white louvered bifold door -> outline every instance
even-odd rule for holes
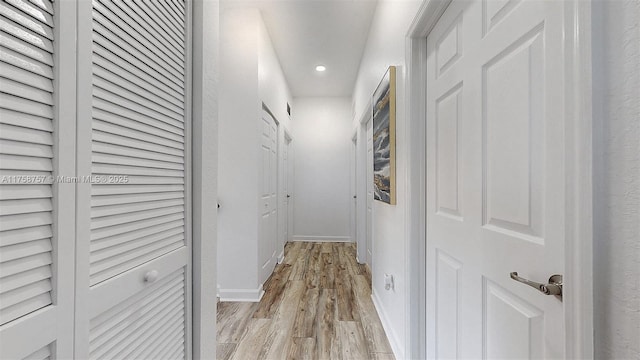
[[[73,133],[65,130],[74,127],[74,98],[73,85],[76,79],[65,77],[74,67],[73,53],[64,54],[75,33],[73,17],[75,9],[67,4],[55,4],[50,0],[1,0],[0,5],[0,359],[39,359],[72,357],[73,301],[73,225],[67,221],[74,219],[73,184],[56,184],[55,177],[73,175],[74,155],[61,142],[75,140]],[[71,15],[71,21],[59,26],[61,17]],[[68,93],[68,99],[61,98],[62,91]],[[63,198],[71,202],[66,207]]]
[[[88,338],[77,345],[77,356],[95,359],[180,359],[188,357],[190,349],[190,304],[189,175],[189,165],[188,58],[188,4],[181,0],[143,1],[120,0],[96,0],[80,4],[80,17],[92,20],[78,26],[86,26],[88,37],[79,37],[81,55],[87,62],[79,66],[91,80],[91,86],[85,89],[84,113],[79,114],[79,151],[79,165],[91,177],[88,184],[81,184],[79,196],[90,204],[80,211],[85,220],[79,229],[79,279],[78,300],[82,309],[78,309],[81,332],[88,331]]]

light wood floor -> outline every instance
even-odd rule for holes
[[[284,262],[278,265],[271,276],[264,284],[265,294],[259,303],[231,302],[219,302],[217,316],[217,359],[259,359],[394,359],[391,349],[371,299],[371,275],[366,267],[358,264],[355,259],[355,245],[351,243],[323,243],[293,242],[286,245]]]

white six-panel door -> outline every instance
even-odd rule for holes
[[[74,106],[74,44],[72,40],[75,30],[73,21],[65,23],[62,19],[74,15],[74,4],[48,1],[5,0],[0,3],[0,343],[0,359],[24,359],[71,358],[73,353],[73,256],[74,184],[55,181],[58,176],[73,175],[75,111]],[[71,92],[71,97],[60,96]]]
[[[285,195],[287,199],[286,215],[287,221],[287,235],[284,240],[286,245],[286,242],[291,240],[293,232],[294,215],[293,210],[293,198],[295,189],[294,186],[294,157],[295,153],[293,143],[293,139],[286,137],[287,146],[286,144],[287,152],[286,156],[287,158],[287,164],[284,169],[287,185],[287,189]]]
[[[542,359],[563,358],[565,353],[563,304],[559,298],[547,295],[510,279],[509,274],[514,271],[531,280],[546,283],[551,275],[564,273],[564,196],[563,21],[562,1],[502,1],[478,0],[474,1],[453,1],[427,38],[427,277],[428,332],[430,357],[440,359]]]
[[[92,80],[79,89],[78,169],[93,176],[91,183],[78,184],[78,240],[77,261],[76,356],[81,359],[144,358],[182,359],[190,357],[190,275],[191,271],[190,216],[190,185],[189,40],[189,3],[181,0],[151,1],[96,0],[79,3],[79,77]]]
[[[285,136],[285,143],[283,147],[283,187],[284,193],[281,195],[283,199],[283,205],[282,214],[284,218],[284,237],[280,241],[281,243],[279,247],[283,252],[284,246],[289,239],[290,233],[290,226],[292,222],[290,215],[291,197],[290,192],[293,185],[290,176],[290,171],[291,163],[289,155],[292,141],[288,136]]]
[[[269,112],[263,110],[261,121],[262,128],[261,135],[261,184],[259,204],[260,218],[258,252],[260,268],[259,269],[259,280],[261,284],[267,279],[274,269],[276,261],[278,212],[278,199],[277,195],[278,181],[278,126]]]

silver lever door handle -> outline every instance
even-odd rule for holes
[[[534,288],[547,295],[553,295],[562,296],[563,279],[562,275],[552,275],[549,279],[549,283],[547,284],[538,283],[524,278],[520,277],[517,272],[511,272],[510,275],[511,279],[512,279],[530,286]]]

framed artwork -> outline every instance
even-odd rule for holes
[[[395,154],[396,140],[396,66],[390,66],[373,94],[372,104],[374,104],[373,109],[373,155],[374,177],[374,199],[392,205],[396,205],[396,158]]]

